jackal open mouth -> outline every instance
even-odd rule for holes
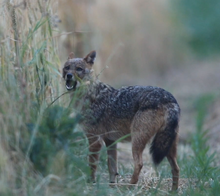
[[[71,80],[66,80],[66,89],[69,90],[75,90],[77,83],[77,81]]]

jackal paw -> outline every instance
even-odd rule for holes
[[[87,183],[96,183],[95,179],[94,179],[90,177],[90,178],[87,179]]]

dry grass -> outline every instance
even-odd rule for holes
[[[176,50],[172,21],[168,3],[161,1],[154,2],[141,0],[135,1],[114,1],[104,2],[100,0],[92,1],[65,0],[61,1],[43,0],[30,1],[14,0],[16,1],[1,0],[0,21],[0,126],[0,195],[84,195],[142,195],[146,193],[153,195],[169,195],[168,188],[170,184],[170,168],[164,163],[160,168],[163,172],[159,174],[161,182],[149,163],[141,177],[140,184],[134,187],[126,184],[132,172],[131,156],[121,153],[122,164],[120,168],[122,175],[119,179],[119,184],[111,189],[108,184],[99,183],[108,178],[104,152],[102,152],[97,185],[86,184],[86,179],[89,174],[86,158],[88,153],[86,140],[81,132],[77,128],[73,130],[76,119],[69,116],[69,111],[63,106],[68,106],[68,97],[63,96],[56,101],[56,97],[64,92],[61,75],[62,62],[66,59],[67,54],[72,51],[80,57],[94,49],[98,50],[97,73],[105,67],[111,67],[100,76],[105,81],[117,84],[123,82],[122,75],[135,77],[136,81],[153,73],[160,75],[175,67],[174,64],[181,55],[182,50]],[[193,170],[187,170],[186,166],[204,169],[203,166],[194,164],[194,159],[188,155],[194,153],[190,147],[190,151],[180,152],[179,160],[182,170],[179,195],[187,195],[188,191],[193,191],[199,189],[207,183],[211,185],[213,189],[217,186],[218,177],[213,174],[216,178],[213,182],[204,177],[204,182],[200,183],[195,180],[199,177],[199,172],[195,173],[193,178],[189,173]],[[59,139],[56,135],[65,137],[65,142]],[[211,168],[212,164],[208,164],[207,168]],[[203,159],[209,155],[205,153]],[[194,183],[188,186],[189,181]],[[64,132],[67,128],[70,132]],[[33,152],[39,148],[39,152]],[[123,163],[129,163],[129,167]]]
[[[110,2],[104,2],[100,0],[91,2],[85,1],[71,1],[65,0],[60,5],[62,9],[58,10],[62,22],[61,27],[68,32],[73,32],[64,38],[65,47],[64,51],[68,52],[73,51],[76,55],[81,57],[86,54],[91,50],[96,49],[98,53],[96,66],[98,70],[102,70],[104,66],[109,66],[108,71],[104,71],[100,77],[111,84],[113,76],[119,83],[122,76],[132,77],[136,76],[143,77],[149,76],[153,73],[160,72],[162,75],[168,68],[175,67],[178,63],[179,56],[183,56],[182,50],[176,50],[175,33],[172,23],[172,15],[169,9],[169,3],[162,1],[153,2],[140,0],[136,1],[118,1],[114,0]],[[114,69],[117,69],[117,75],[115,75]]]

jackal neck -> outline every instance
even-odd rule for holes
[[[115,89],[109,85],[106,84],[98,80],[94,80],[96,81],[91,81],[89,85],[88,86],[88,87],[86,95],[87,98],[90,99],[91,102],[97,101],[106,97],[107,97],[115,91],[117,90]]]
[[[97,102],[104,99],[109,97],[113,93],[117,90],[110,86],[96,79],[97,80],[92,80],[84,82],[78,87],[75,91],[71,92],[70,96],[74,107],[81,108],[81,110],[84,109],[95,102]]]

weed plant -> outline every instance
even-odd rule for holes
[[[192,137],[190,142],[194,155],[189,157],[185,160],[180,161],[182,169],[182,173],[188,180],[189,189],[184,190],[184,195],[218,195],[220,190],[220,169],[217,165],[216,158],[216,153],[210,153],[210,149],[207,142],[208,140],[208,130],[204,130],[203,126],[208,109],[208,106],[212,103],[214,99],[214,95],[209,95],[204,95],[198,98],[195,102],[195,108],[197,112],[196,117],[196,132],[192,134]]]

